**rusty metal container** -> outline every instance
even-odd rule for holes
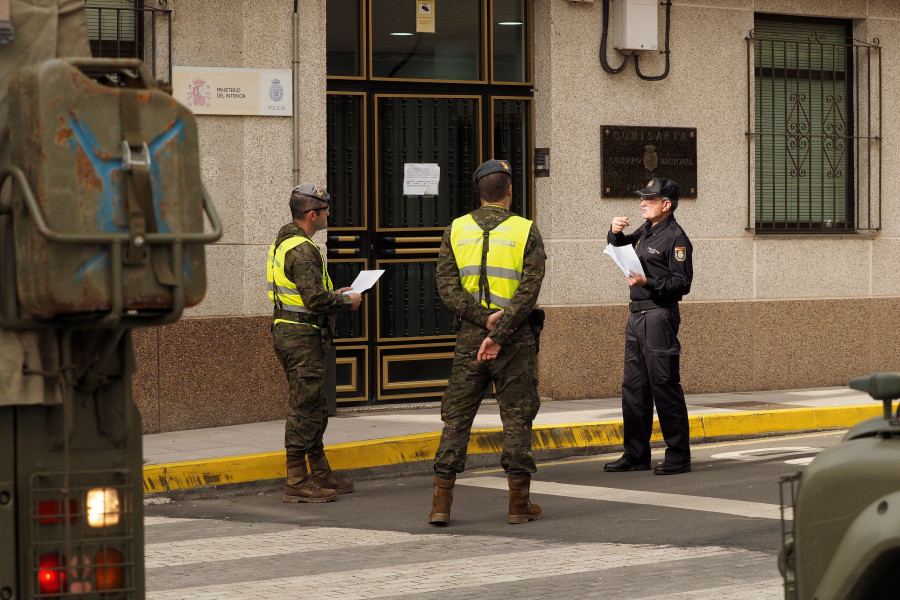
[[[158,88],[139,61],[120,60],[58,59],[19,70],[9,83],[10,159],[27,180],[30,194],[14,189],[13,224],[15,234],[16,278],[19,305],[32,315],[40,317],[111,310],[117,303],[124,312],[171,309],[173,304],[194,305],[201,300],[207,287],[203,243],[196,243],[204,230],[204,192],[200,176],[197,128],[192,113]],[[145,211],[136,210],[132,168],[149,175],[150,193],[143,193]],[[168,270],[170,282],[159,274]]]

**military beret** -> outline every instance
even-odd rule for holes
[[[512,176],[511,169],[509,162],[505,160],[490,159],[479,166],[475,171],[473,177],[474,182],[477,184],[481,178],[494,173],[505,173]]]
[[[672,180],[664,178],[653,178],[648,183],[646,188],[634,192],[641,197],[664,197],[670,199],[673,205],[677,205],[680,195],[680,187],[678,183]]]
[[[330,203],[331,197],[329,193],[322,187],[307,183],[303,183],[295,187],[292,191],[292,193],[296,193],[314,198],[322,201],[326,203]]]

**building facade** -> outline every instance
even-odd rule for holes
[[[434,292],[434,265],[442,227],[476,205],[470,173],[492,155],[513,162],[516,210],[539,223],[547,248],[548,270],[539,304],[548,312],[539,355],[540,393],[553,400],[617,396],[620,392],[628,291],[624,277],[603,250],[613,215],[640,221],[635,190],[652,175],[680,180],[684,194],[675,215],[694,243],[694,284],[682,305],[682,383],[688,393],[844,385],[851,377],[879,370],[900,370],[900,346],[893,340],[900,323],[900,225],[894,193],[898,180],[896,127],[900,60],[900,5],[892,0],[794,1],[730,0],[612,3],[607,24],[603,0],[576,2],[565,0],[297,0],[228,1],[167,0],[136,27],[158,79],[171,83],[172,69],[296,70],[292,116],[198,114],[204,180],[223,222],[224,238],[209,248],[207,297],[174,326],[135,332],[138,366],[134,387],[147,433],[283,418],[288,388],[270,345],[271,308],[265,295],[263,264],[274,232],[289,219],[287,196],[296,180],[326,184],[336,199],[328,234],[324,237],[335,285],[348,285],[359,269],[385,269],[379,288],[367,294],[360,315],[342,317],[337,344],[338,401],[346,406],[438,400],[448,373],[454,339],[449,316]],[[403,189],[406,170],[422,164],[441,168],[437,189]],[[633,42],[656,48],[629,56],[617,49]]]

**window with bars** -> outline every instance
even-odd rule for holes
[[[876,39],[873,45],[853,40],[849,22],[799,19],[758,15],[748,42],[748,82],[753,95],[748,95],[749,147],[756,173],[752,173],[755,193],[748,199],[748,227],[758,231],[817,232],[880,229],[880,95],[880,48]]]
[[[144,61],[154,78],[166,82],[170,82],[171,65],[171,11],[164,8],[166,1],[159,1],[161,8],[143,6],[136,0],[85,0],[85,15],[92,55],[97,58],[138,58]]]

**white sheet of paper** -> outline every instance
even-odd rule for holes
[[[604,252],[609,255],[620,268],[627,277],[631,277],[630,271],[644,275],[643,269],[634,249],[632,245],[619,246],[615,246],[608,244]]]
[[[404,163],[403,195],[437,195],[440,178],[440,166],[436,163]]]
[[[378,270],[362,270],[351,285],[351,290],[343,292],[344,294],[351,293],[361,293],[373,287],[377,281],[384,272],[385,271],[380,269]]]

